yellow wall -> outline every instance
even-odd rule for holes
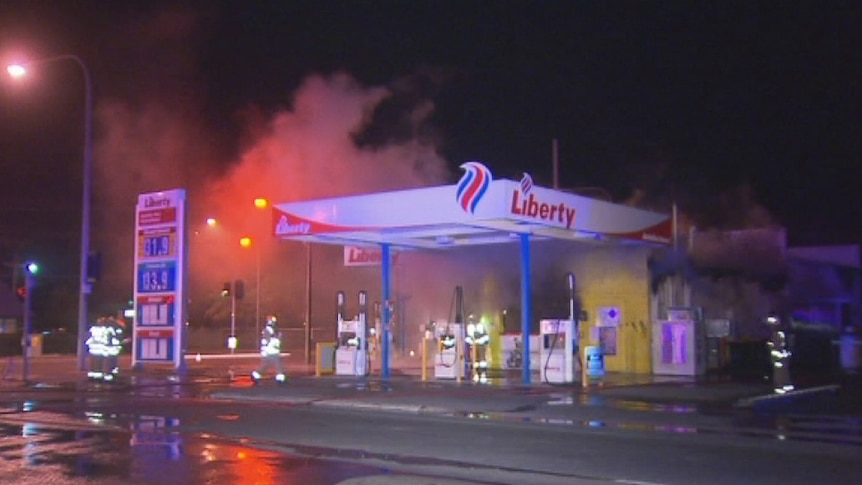
[[[629,246],[599,247],[579,250],[572,254],[569,263],[577,279],[577,286],[583,309],[589,313],[589,321],[581,323],[582,346],[590,342],[597,345],[593,331],[599,317],[598,309],[602,307],[618,307],[622,313],[617,331],[617,355],[605,355],[606,370],[612,372],[651,373],[651,358],[649,272],[647,266],[648,248]]]

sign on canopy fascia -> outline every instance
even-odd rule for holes
[[[608,237],[665,245],[671,243],[671,216],[589,198],[535,185],[527,174],[518,182],[504,179],[493,180],[489,170],[478,162],[467,162],[460,167],[466,171],[458,184],[280,204],[273,205],[273,234],[279,238],[335,242],[346,244],[388,242],[385,235],[396,233],[408,239],[412,230],[416,238],[433,228],[438,236],[448,232],[456,234],[493,231],[514,234],[529,233],[564,239],[591,237],[597,239]]]

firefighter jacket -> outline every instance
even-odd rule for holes
[[[85,342],[89,354],[95,356],[112,357],[120,354],[124,340],[124,331],[122,325],[115,320],[100,318],[94,325],[90,327],[88,339]]]
[[[108,319],[105,324],[105,355],[110,356],[118,356],[121,352],[125,336],[124,335],[124,331],[122,325],[114,319]]]
[[[260,350],[261,356],[266,357],[271,356],[280,355],[281,337],[281,333],[270,326],[267,326],[262,332],[260,343]]]
[[[89,354],[95,356],[103,356],[107,355],[107,340],[106,327],[98,322],[90,327],[88,339],[84,342],[87,347]]]
[[[469,345],[475,345],[480,346],[489,345],[490,337],[483,323],[476,324],[469,324],[467,330],[467,334],[464,341]]]

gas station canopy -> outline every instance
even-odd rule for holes
[[[477,162],[469,162],[462,165],[466,172],[458,184],[316,200],[274,204],[273,209],[273,233],[278,238],[310,242],[354,246],[387,244],[395,248],[440,249],[456,246],[519,241],[518,235],[528,234],[532,240],[557,239],[580,241],[637,242],[655,245],[670,244],[672,233],[671,218],[667,215],[607,202],[534,185],[528,174],[519,182],[504,179],[492,180],[489,170]]]
[[[307,242],[357,246],[380,246],[382,253],[382,299],[391,302],[391,249],[442,249],[469,245],[514,242],[520,242],[522,336],[531,334],[530,242],[535,240],[554,239],[588,242],[617,242],[667,246],[672,240],[672,219],[667,215],[611,203],[534,185],[528,173],[518,182],[504,179],[493,181],[490,171],[479,162],[467,162],[460,166],[465,171],[458,184],[325,199],[275,204],[272,215],[273,233],[277,238]],[[391,316],[387,304],[383,306],[382,353],[382,378],[389,378],[389,343]],[[529,339],[524,337],[522,367],[524,384],[530,384]]]

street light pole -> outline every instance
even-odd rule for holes
[[[255,326],[256,330],[256,335],[260,335],[260,296],[261,292],[260,275],[260,246],[264,236],[259,229],[255,231],[258,234],[256,244],[256,284],[255,288],[256,298]],[[269,200],[262,197],[257,197],[252,201],[257,210],[264,210],[269,207]]]
[[[29,265],[25,265],[24,269],[25,287],[25,299],[24,303],[22,347],[22,381],[26,383],[28,381],[29,373],[30,361],[32,350],[32,306],[31,302],[32,284],[32,271],[30,270]]]
[[[260,335],[260,320],[259,316],[260,312],[260,294],[261,290],[260,279],[260,241],[257,241],[257,244],[255,245],[256,257],[256,283],[255,290],[256,298],[255,321],[256,335]]]
[[[230,293],[231,299],[231,325],[230,338],[234,339],[232,344],[228,346],[231,354],[234,354],[236,346],[236,289],[237,285],[235,279],[231,284],[231,289]]]
[[[85,91],[84,136],[83,171],[81,247],[80,262],[78,316],[77,346],[78,368],[82,371],[86,369],[87,359],[84,344],[87,333],[87,320],[88,316],[87,297],[91,290],[88,279],[87,268],[90,240],[91,199],[93,170],[93,143],[92,139],[93,123],[93,99],[91,75],[89,69],[78,55],[64,54],[19,65],[9,66],[7,70],[11,76],[20,76],[26,74],[26,67],[58,61],[69,60],[78,64],[82,71]]]

